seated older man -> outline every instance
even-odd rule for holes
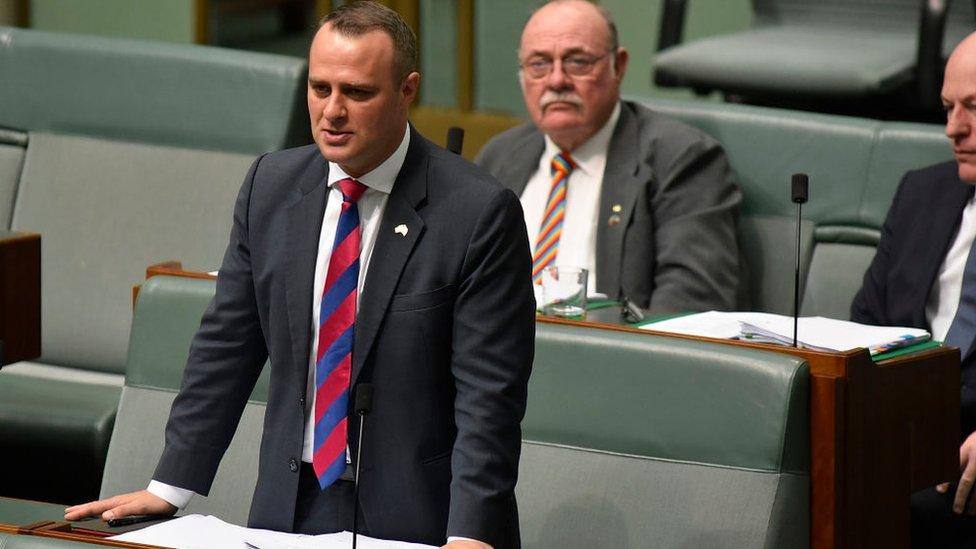
[[[533,254],[533,273],[537,282],[544,267],[555,264],[580,266],[590,269],[590,290],[629,300],[652,311],[730,309],[743,305],[737,297],[744,294],[736,226],[740,192],[730,179],[730,169],[720,144],[702,132],[629,101],[620,101],[620,85],[627,67],[628,52],[618,45],[616,28],[608,12],[584,0],[556,0],[541,7],[531,16],[523,31],[519,48],[520,80],[532,122],[502,133],[486,145],[476,161],[520,195]]]
[[[976,359],[973,352],[976,335],[976,254],[972,250],[976,242],[976,199],[973,194],[976,176],[976,39],[975,33],[959,44],[948,60],[942,91],[942,99],[947,115],[946,134],[951,140],[956,160],[910,172],[902,180],[886,218],[877,252],[852,305],[852,318],[861,323],[929,328],[934,338],[961,350],[962,443],[960,449],[960,467],[962,475],[955,490],[950,491],[948,483],[912,496],[912,547],[976,547],[976,504],[973,500],[972,488],[976,475]]]

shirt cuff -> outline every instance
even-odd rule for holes
[[[195,492],[160,482],[155,480],[151,480],[146,490],[181,510],[187,506]]]
[[[490,547],[491,545],[481,541],[466,537],[458,536],[450,536],[446,539],[448,543],[455,541],[476,541],[480,543],[484,543]]]

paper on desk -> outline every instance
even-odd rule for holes
[[[306,548],[327,549],[346,549],[351,546],[351,532],[313,536],[247,528],[227,523],[216,517],[200,515],[188,515],[182,517],[110,538],[115,540],[186,549],[302,549]],[[376,539],[360,535],[356,544],[364,549],[411,549],[434,548],[428,545]]]
[[[797,338],[804,346],[841,351],[845,351],[861,347],[868,348],[872,354],[876,354],[930,339],[928,331],[914,328],[873,326],[822,317],[803,317],[798,320]],[[675,318],[642,326],[643,329],[699,336],[730,339],[742,338],[745,333],[765,332],[771,338],[775,336],[782,342],[792,341],[793,317],[766,313],[744,312],[724,312],[710,311]]]

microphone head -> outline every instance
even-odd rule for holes
[[[356,386],[355,395],[355,413],[362,415],[368,415],[371,410],[373,395],[373,386],[369,383],[361,383]]]
[[[453,126],[448,129],[447,140],[447,149],[457,154],[461,154],[463,144],[464,130],[459,127]]]
[[[807,175],[808,174],[798,173],[792,175],[792,185],[791,196],[792,202],[800,204],[806,203],[808,199],[808,187],[809,179]]]

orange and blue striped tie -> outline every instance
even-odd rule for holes
[[[361,231],[357,203],[367,188],[359,182],[347,177],[337,183],[344,196],[321,300],[315,375],[316,382],[313,468],[323,489],[334,483],[346,469],[347,413],[360,261]]]
[[[562,152],[554,157],[551,162],[551,171],[553,178],[539,232],[537,236],[533,258],[533,281],[537,284],[541,283],[541,274],[544,269],[554,263],[557,257],[562,227],[565,214],[566,197],[569,177],[576,165],[568,152]]]

